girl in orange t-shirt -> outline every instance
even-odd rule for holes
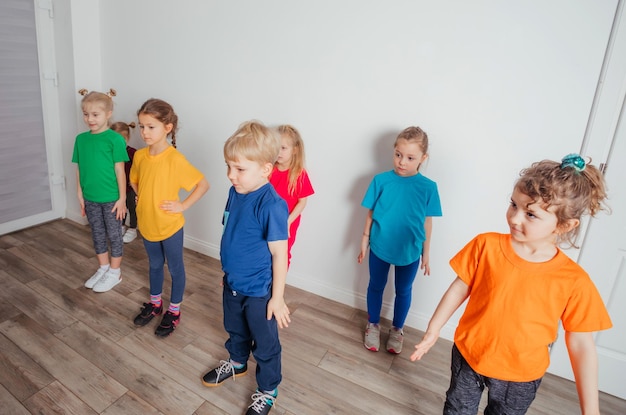
[[[542,378],[549,365],[549,348],[556,338],[560,320],[563,326],[583,414],[599,414],[597,375],[597,356],[592,332],[610,328],[612,324],[601,297],[587,273],[559,249],[561,242],[574,246],[582,215],[594,215],[603,208],[606,192],[602,173],[577,154],[569,154],[561,163],[545,160],[522,170],[514,188],[506,215],[511,234],[489,233],[478,235],[453,257],[450,263],[457,276],[441,300],[430,321],[424,337],[411,356],[412,361],[421,359],[435,343],[443,326],[467,298],[468,303],[456,329],[452,354],[452,373],[443,414],[476,414],[484,388],[488,387],[488,403],[484,413],[524,415],[533,401]]]

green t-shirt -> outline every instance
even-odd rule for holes
[[[72,162],[78,164],[80,176],[80,184],[84,199],[92,202],[105,203],[118,200],[120,196],[114,167],[115,163],[129,161],[125,139],[118,133],[109,128],[101,133],[93,134],[89,131],[79,134],[76,138],[73,151]]]

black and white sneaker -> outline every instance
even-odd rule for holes
[[[222,360],[219,366],[213,369],[203,376],[202,381],[203,385],[209,387],[213,387],[221,385],[225,380],[231,377],[236,378],[245,375],[247,371],[247,363],[241,368],[235,368],[230,361],[226,361]]]
[[[264,415],[268,414],[275,404],[276,396],[272,395],[268,393],[264,393],[257,390],[252,396],[252,402],[249,406],[246,412],[246,415]]]

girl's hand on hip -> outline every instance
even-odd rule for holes
[[[181,202],[179,201],[169,201],[165,200],[167,201],[162,201],[160,205],[159,204],[159,208],[166,212],[171,213],[180,213],[184,211],[183,206]]]

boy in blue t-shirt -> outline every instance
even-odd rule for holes
[[[232,184],[223,217],[223,233],[221,241],[220,253],[223,271],[223,296],[224,326],[230,337],[225,344],[230,358],[203,376],[202,383],[210,387],[221,385],[227,378],[242,376],[247,372],[247,362],[251,351],[257,363],[256,376],[258,386],[245,415],[268,414],[277,398],[277,388],[281,380],[281,347],[277,329],[287,327],[290,321],[289,310],[284,300],[284,293],[287,270],[288,211],[286,202],[276,192],[268,179],[280,150],[280,140],[274,132],[259,122],[251,121],[243,124],[225,143],[224,155],[228,168],[228,177]]]

